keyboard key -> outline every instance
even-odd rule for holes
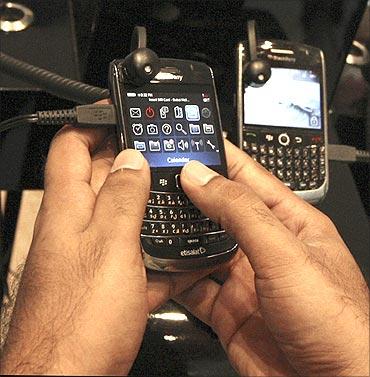
[[[257,153],[258,151],[258,147],[256,143],[251,143],[250,147],[250,151],[253,153]]]
[[[267,149],[265,145],[260,145],[259,150],[259,151],[261,155],[265,155],[267,153]]]
[[[285,173],[285,178],[289,181],[291,180],[292,176],[293,175],[292,170],[287,170]]]
[[[220,239],[218,234],[212,234],[205,236],[203,239],[207,244],[211,243],[215,243],[219,241]]]
[[[166,239],[164,238],[152,238],[151,241],[154,246],[166,246],[167,242],[166,244]]]
[[[223,241],[230,238],[228,234],[224,231],[220,233],[218,233],[218,235],[219,241]]]
[[[179,241],[181,246],[199,246],[202,244],[202,240],[201,237],[181,237]]]
[[[267,158],[265,156],[261,156],[260,159],[260,164],[265,167],[267,166]]]
[[[291,157],[293,152],[293,149],[290,147],[286,147],[285,150],[285,156],[287,157]]]
[[[276,151],[277,156],[279,157],[283,157],[284,155],[284,151],[283,147],[278,147]]]

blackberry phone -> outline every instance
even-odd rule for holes
[[[324,56],[321,50],[307,45],[279,40],[258,40],[257,45],[257,58],[267,60],[271,68],[271,76],[265,84],[259,87],[249,86],[244,75],[246,65],[249,58],[247,41],[238,43],[236,55],[237,77],[237,118],[238,142],[239,146],[263,166],[280,179],[298,195],[309,202],[316,203],[325,197],[328,187],[327,126],[327,112]]]
[[[188,199],[181,188],[180,179],[181,168],[190,160],[198,160],[224,176],[228,175],[227,171],[220,117],[212,70],[206,64],[194,61],[170,59],[160,59],[160,69],[157,75],[148,83],[137,87],[129,83],[123,74],[124,60],[114,60],[110,66],[110,85],[112,100],[116,107],[118,121],[117,130],[119,149],[133,148],[141,152],[148,161],[151,169],[151,189],[141,232],[141,240],[144,263],[150,269],[166,271],[182,271],[202,268],[223,262],[230,258],[237,247],[235,241],[217,224],[205,217]]]

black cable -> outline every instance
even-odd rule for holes
[[[32,117],[36,117],[38,115],[34,114],[28,114],[24,115],[20,115],[9,119],[2,122],[1,123],[1,124],[5,124],[11,122],[15,122],[19,120],[24,120],[24,118]]]
[[[101,104],[93,104],[78,106],[72,109],[55,110],[43,111],[39,111],[33,114],[18,116],[4,121],[0,123],[0,133],[7,130],[28,124],[32,124],[58,126],[62,126],[66,124],[72,124],[78,127],[102,127],[116,125],[116,115],[114,105],[108,104],[107,105]]]
[[[249,20],[247,26],[248,30],[247,34],[248,36],[249,56],[249,61],[253,61],[257,59],[257,42],[256,29],[255,20]]]
[[[72,109],[57,110],[43,111],[39,111],[35,114],[23,115],[4,121],[0,123],[0,132],[27,124],[31,124],[59,126],[67,124],[71,124],[77,127],[102,127],[111,126],[116,124],[116,116],[114,104],[92,104],[88,105],[77,106]],[[329,160],[348,162],[357,162],[370,163],[370,151],[358,150],[353,146],[329,144],[328,149]]]
[[[0,71],[15,77],[32,83],[44,90],[61,98],[67,99],[79,103],[92,103],[102,99],[110,98],[110,94],[108,89],[104,89],[85,84],[81,82],[65,78],[42,68],[34,66],[1,52],[0,55]]]
[[[37,123],[38,119],[37,114],[32,114],[28,115],[25,115],[16,117],[0,123],[0,133],[7,130],[28,124]]]

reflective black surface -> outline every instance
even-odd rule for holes
[[[232,103],[230,92],[234,85],[234,49],[238,41],[246,38],[247,22],[248,18],[256,19],[259,37],[266,38],[287,39],[306,43],[321,48],[324,52],[327,60],[328,96],[330,102],[351,42],[366,5],[366,0],[338,0],[332,1],[318,0],[302,1],[251,0],[241,1],[149,1],[141,0],[135,1],[101,1],[95,27],[95,38],[91,45],[86,80],[106,87],[107,68],[109,63],[114,58],[125,56],[129,51],[131,32],[136,24],[146,26],[148,33],[148,45],[157,52],[160,57],[184,58],[205,61],[214,69],[221,102]]]
[[[323,49],[327,59],[328,91],[329,101],[333,97],[347,52],[366,4],[366,0],[333,0],[287,1],[265,0],[233,1],[153,1],[105,0],[98,2],[74,2],[90,5],[89,13],[93,15],[88,24],[79,21],[86,19],[77,14],[76,25],[81,61],[86,62],[82,68],[87,82],[106,87],[109,61],[125,56],[129,52],[131,32],[136,24],[146,26],[148,30],[148,45],[157,52],[160,57],[185,58],[204,61],[214,69],[224,127],[233,135],[234,111],[233,105],[234,77],[234,48],[238,40],[245,39],[247,18],[257,19],[260,37],[288,39],[307,43]],[[134,376],[231,376],[235,375],[216,336],[210,329],[177,305],[170,302],[151,315],[141,350],[130,374]],[[348,165],[343,163],[330,163],[330,187],[327,197],[319,207],[332,218],[364,272],[368,276],[369,231],[367,218]],[[50,140],[56,129],[49,131],[38,128],[32,132],[27,128],[9,132],[2,140],[0,156],[0,188],[17,188],[42,187],[42,171]],[[53,108],[65,108],[65,103],[45,97],[1,93],[3,106],[0,110],[1,118],[19,115],[19,111],[32,112],[34,108],[44,110],[49,106]],[[328,136],[331,142],[338,142],[332,120]],[[85,30],[91,31],[88,38]]]
[[[201,377],[214,376],[238,376],[229,363],[225,354],[216,336],[209,327],[205,325],[194,317],[180,306],[171,301],[150,315],[143,343],[138,357],[130,373],[131,376],[197,376]]]

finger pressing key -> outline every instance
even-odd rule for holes
[[[305,253],[291,231],[286,228],[270,210],[259,196],[247,185],[230,181],[197,161],[191,161],[184,166],[181,175],[182,187],[191,200],[203,213],[222,226],[225,230],[233,236],[247,255],[258,278],[269,278],[286,274],[288,266],[292,267],[301,265],[305,259]]]

